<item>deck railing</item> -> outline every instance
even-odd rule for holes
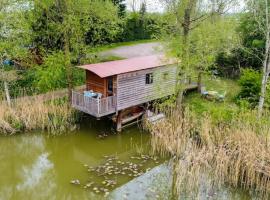
[[[77,109],[81,111],[89,114],[96,117],[101,117],[116,112],[116,97],[114,96],[112,96],[104,98],[99,99],[90,97],[84,96],[84,94],[79,92],[73,91],[72,94],[72,106]]]

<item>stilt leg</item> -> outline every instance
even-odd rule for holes
[[[121,132],[122,128],[122,111],[119,111],[117,117],[117,121],[116,124],[117,122],[116,127],[117,132]]]

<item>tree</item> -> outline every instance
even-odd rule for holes
[[[52,50],[58,53],[54,54],[64,56],[64,60],[65,72],[69,101],[71,102],[73,83],[74,79],[73,74],[74,69],[73,65],[78,63],[80,58],[85,54],[86,47],[86,43],[91,44],[97,41],[102,41],[104,32],[107,34],[116,35],[118,34],[115,29],[110,32],[106,30],[111,22],[114,23],[113,19],[117,19],[117,9],[111,1],[85,0],[74,1],[70,0],[42,1],[34,0],[34,8],[30,16],[34,19],[32,25],[39,24],[41,18],[43,23],[40,25],[44,33],[36,32],[35,26],[32,27],[34,31],[34,44],[36,47],[45,49],[46,54],[50,54]],[[100,31],[93,30],[93,38],[89,39],[91,29],[93,25],[101,28]],[[98,21],[101,19],[103,22],[101,26]],[[39,37],[35,37],[36,33]],[[40,16],[37,18],[34,16]]]
[[[5,66],[5,62],[14,63],[16,65],[20,64],[15,61],[21,61],[27,57],[28,53],[28,49],[27,45],[29,41],[29,27],[27,22],[25,18],[25,14],[28,1],[18,0],[2,0],[0,7],[0,79],[4,84],[4,88],[7,101],[9,105],[11,104],[9,88],[8,84],[13,81],[17,78],[14,65],[13,68],[8,68]]]
[[[268,0],[263,0],[262,2],[264,3],[264,9],[262,9],[265,13],[263,15],[264,17],[262,21],[261,20],[257,18],[258,14],[258,11],[259,13],[261,9],[257,10],[259,9],[257,8],[261,8],[261,4],[263,7],[263,4],[258,3],[252,2],[253,4],[253,8],[255,8],[253,11],[254,15],[257,19],[257,22],[261,24],[261,26],[260,26],[265,37],[265,51],[264,55],[263,68],[262,73],[263,71],[261,86],[261,90],[258,108],[259,113],[259,117],[262,113],[263,109],[265,100],[267,85],[268,80],[270,71],[270,31],[269,4]],[[260,23],[264,23],[264,25],[262,24]]]
[[[262,72],[261,89],[258,106],[258,116],[260,117],[262,113],[264,106],[267,89],[267,85],[270,71],[270,31],[269,4],[269,0],[261,0],[255,1],[251,0],[247,0],[246,2],[248,10],[248,14],[246,20],[244,24],[249,32],[253,33],[253,37],[252,35],[244,40],[245,44],[249,49],[246,51],[252,56],[250,57],[256,58],[258,65],[262,67]],[[248,51],[250,49],[252,50]]]
[[[122,18],[126,16],[126,5],[124,0],[112,0],[112,1],[114,4],[115,5],[118,7],[118,15],[121,19]]]
[[[118,36],[121,31],[121,27],[119,25],[121,21],[118,16],[118,7],[114,5],[111,1],[105,0],[107,1],[93,1],[87,0],[88,4],[87,4],[84,12],[77,12],[73,13],[84,23],[81,26],[83,33],[82,38],[87,45],[97,45],[116,41]],[[61,4],[63,4],[63,0],[59,1],[53,1],[48,3],[35,1],[33,10],[31,10],[31,24],[32,32],[31,36],[34,47],[40,49],[42,52],[49,53],[52,51],[64,50],[64,39],[63,32],[59,30],[59,25],[63,22],[64,18],[63,17],[66,12]],[[71,10],[80,10],[80,4],[79,4]],[[117,4],[118,0],[114,2]],[[73,1],[72,4],[76,4]]]
[[[178,55],[181,60],[181,67],[179,71],[182,75],[185,71],[190,70],[190,60],[191,62],[190,53],[191,52],[190,45],[191,47],[190,36],[191,32],[200,26],[203,22],[212,17],[213,20],[213,15],[219,14],[220,15],[228,10],[224,8],[230,7],[232,3],[235,3],[235,1],[229,0],[212,0],[208,1],[198,0],[165,0],[169,11],[171,12],[175,19],[175,27],[176,25],[175,31],[176,31],[175,35],[179,35],[176,38],[180,39],[179,43],[180,43],[181,50]],[[180,83],[178,96],[177,100],[177,104],[180,104],[182,100],[183,86],[182,88]],[[198,85],[201,86],[201,70],[199,70],[198,77]],[[201,68],[200,66],[197,68]],[[178,82],[181,83],[181,81]]]
[[[145,38],[146,36],[146,12],[147,12],[146,3],[144,0],[141,4],[141,6],[139,12],[139,22],[140,34],[140,38]]]

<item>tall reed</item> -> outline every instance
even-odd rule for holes
[[[173,156],[175,161],[174,169],[175,173],[175,188],[178,194],[182,191],[189,191],[194,195],[199,189],[202,178],[206,175],[211,178],[212,182],[211,184],[217,187],[228,183],[235,188],[241,187],[241,188],[254,191],[266,198],[270,192],[270,157],[269,138],[270,128],[269,117],[261,119],[256,119],[256,113],[252,111],[241,112],[233,119],[228,123],[216,122],[209,116],[198,117],[188,109],[167,112],[168,119],[152,125],[147,125],[152,134],[151,143],[154,151],[163,154],[169,154]]]
[[[43,98],[39,96],[14,100],[10,108],[3,100],[0,104],[0,134],[14,134],[20,132],[35,130],[40,130],[47,131],[51,134],[60,134],[66,131],[71,130],[75,128],[76,115],[75,111],[71,109],[65,101],[58,103],[54,100],[45,102]]]

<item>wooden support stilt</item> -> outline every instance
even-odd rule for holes
[[[119,111],[117,117],[116,124],[116,128],[117,132],[121,132],[122,130],[122,111]]]

